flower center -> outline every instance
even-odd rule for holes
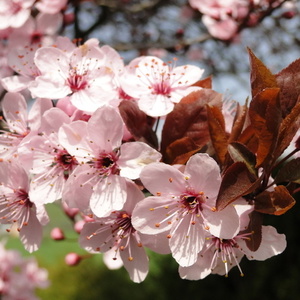
[[[72,91],[73,92],[77,92],[86,88],[88,84],[87,80],[86,79],[86,74],[80,75],[82,74],[77,74],[76,69],[75,71],[74,69],[70,71],[70,75],[68,79],[67,78],[67,83]]]
[[[161,81],[157,82],[152,85],[153,91],[154,94],[161,95],[169,95],[171,92],[171,88],[169,80],[168,80],[164,78],[164,74],[160,75],[162,76]]]
[[[240,272],[240,276],[245,276],[244,275],[241,268],[239,263],[240,259],[239,259],[237,254],[236,251],[241,252],[242,252],[237,242],[240,239],[249,239],[249,235],[253,234],[252,233],[248,233],[244,234],[240,234],[231,239],[221,239],[216,237],[212,237],[210,240],[210,244],[208,248],[207,249],[211,248],[212,246],[214,249],[214,254],[211,263],[211,267],[210,267],[212,270],[217,266],[219,258],[224,263],[225,271],[225,276],[228,277],[229,266],[231,266],[235,263],[236,264]]]
[[[202,205],[205,203],[204,193],[203,192],[195,193],[187,191],[187,192],[181,195],[180,198],[180,202],[182,206],[182,208],[185,208],[190,213],[192,213],[199,214],[203,209]]]
[[[123,100],[132,100],[133,98],[126,93],[122,88],[119,88],[118,90],[119,98]]]
[[[37,32],[33,32],[31,36],[31,44],[33,44],[40,43],[42,38],[42,34],[40,32],[36,31]]]
[[[29,200],[28,193],[22,189],[15,191],[16,198],[16,202],[14,202],[18,205],[31,208],[33,205],[33,203]]]
[[[21,228],[28,225],[30,214],[30,210],[34,204],[30,200],[26,191],[22,189],[18,189],[13,191],[13,193],[9,193],[5,195],[1,195],[0,200],[1,207],[0,211],[1,217],[0,219],[5,221],[5,223],[13,223],[18,222],[18,230],[20,231]],[[8,233],[11,229],[7,229]]]
[[[135,232],[135,230],[132,225],[131,222],[131,217],[128,213],[124,212],[118,212],[118,214],[115,223],[115,227],[114,231],[118,232],[118,235],[120,239],[127,237],[131,234]]]
[[[65,150],[57,150],[56,148],[55,152],[57,152],[56,156],[54,158],[54,162],[53,166],[57,164],[63,169],[65,178],[66,179],[68,178],[70,173],[74,168],[74,167],[78,165],[78,163],[75,157],[71,155]]]
[[[115,153],[109,153],[103,152],[99,155],[100,156],[93,161],[93,166],[99,171],[100,175],[108,176],[111,174],[117,174],[119,170],[119,168],[116,162],[117,162],[118,159]]]

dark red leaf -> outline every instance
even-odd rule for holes
[[[276,175],[275,180],[276,183],[289,182],[291,182],[300,183],[300,157],[293,159],[288,162],[280,169]]]
[[[277,215],[281,215],[285,213],[287,211],[294,206],[295,202],[295,200],[290,194],[286,188],[285,186],[279,185],[274,188],[274,191],[265,191],[259,194],[255,197],[255,210],[262,213],[266,214]]]
[[[273,154],[275,158],[279,157],[283,152],[290,144],[297,131],[299,130],[300,126],[300,100],[293,108],[291,112],[285,117],[280,126],[278,136],[278,144],[276,148],[274,150],[274,154]]]
[[[255,211],[252,211],[249,215],[250,219],[248,227],[245,231],[241,232],[244,233],[249,233],[249,239],[246,239],[246,244],[251,251],[257,251],[261,243],[262,237],[262,229],[263,219],[263,215]]]
[[[255,97],[257,93],[261,92],[262,91],[266,88],[276,88],[277,86],[276,78],[266,66],[256,57],[252,51],[248,48],[249,55],[250,59],[250,68],[251,70],[250,77],[252,93],[252,97]]]
[[[228,142],[230,143],[231,142],[237,141],[241,134],[244,128],[246,119],[248,113],[248,109],[247,102],[246,104],[242,106],[238,105],[237,111],[235,117],[230,135]]]
[[[163,161],[167,163],[172,163],[174,156],[172,153],[170,158],[171,149],[167,148],[174,142],[185,137],[189,138],[201,149],[210,139],[207,121],[207,111],[206,104],[221,106],[222,100],[222,95],[210,89],[201,89],[203,90],[196,91],[183,98],[175,107],[173,111],[167,115],[162,133],[161,152],[163,155]]]
[[[199,146],[196,145],[193,141],[193,140],[188,137],[184,137],[175,141],[170,145],[168,146],[167,151],[167,156],[171,164],[185,164],[191,156],[200,150]]]
[[[300,59],[293,62],[287,67],[281,71],[276,75],[276,79],[277,83],[281,90],[280,95],[281,106],[284,117],[288,115],[296,104],[298,100],[300,93],[300,84],[299,86],[300,78]]]
[[[232,143],[228,145],[228,151],[231,157],[234,162],[241,162],[245,163],[249,171],[255,175],[257,175],[255,166],[256,164],[256,155],[249,150],[246,146],[240,143],[236,142],[232,142]]]
[[[259,179],[249,171],[245,163],[241,162],[235,162],[229,167],[228,167],[223,176],[219,192],[216,203],[217,210],[221,210],[238,198],[248,194],[252,192],[257,187],[259,183]]]
[[[218,107],[207,105],[207,111],[208,123],[211,141],[214,148],[217,159],[220,165],[224,165],[225,159],[227,153],[228,139],[228,135],[225,130],[225,123],[223,115],[221,111]]]
[[[119,108],[120,113],[127,128],[134,138],[134,139],[138,141],[142,141],[152,146],[157,149],[158,147],[158,142],[157,137],[152,128],[153,124],[153,119],[149,117],[143,112],[139,109],[137,103],[133,101],[127,101],[125,100],[120,103]]]
[[[258,139],[257,162],[257,167],[261,166],[266,163],[272,158],[273,150],[277,144],[278,134],[279,127],[282,120],[280,108],[279,97],[279,88],[273,88],[271,89],[266,89],[261,92],[257,93],[251,102],[249,109],[249,114],[252,126]]]
[[[207,77],[203,79],[198,81],[191,86],[194,86],[200,87],[202,88],[211,89],[212,87],[212,77],[210,76],[208,77]]]

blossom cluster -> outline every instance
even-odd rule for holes
[[[224,1],[220,0],[189,0],[189,4],[195,9],[199,11],[202,15],[202,21],[212,36],[222,40],[230,40],[235,38],[238,36],[241,26],[252,27],[257,25],[264,16],[265,12],[270,9],[284,5],[285,7],[285,13],[286,17],[292,17],[296,12],[296,7],[295,2],[290,2],[279,0],[250,0],[228,0]]]
[[[121,261],[133,282],[142,282],[148,274],[149,262],[146,248],[161,254],[171,254],[179,266],[179,274],[183,279],[199,280],[213,273],[227,276],[230,269],[236,265],[243,276],[240,261],[244,255],[251,260],[264,260],[283,252],[286,247],[285,235],[276,231],[275,227],[262,225],[264,214],[280,215],[291,209],[295,202],[293,196],[299,189],[299,146],[300,92],[289,74],[299,75],[298,60],[278,74],[272,74],[250,50],[252,99],[250,104],[240,105],[236,101],[226,102],[223,96],[212,89],[211,78],[202,78],[204,70],[194,65],[178,65],[176,59],[166,63],[156,56],[138,56],[126,65],[117,50],[94,39],[77,44],[62,36],[57,36],[57,22],[45,15],[38,15],[34,20],[39,31],[22,31],[29,39],[13,38],[17,33],[7,21],[8,49],[7,62],[12,74],[2,77],[1,83],[5,91],[1,105],[3,114],[0,138],[0,224],[6,224],[8,232],[16,223],[21,241],[28,252],[38,251],[43,239],[43,228],[50,221],[47,212],[47,203],[60,203],[68,216],[76,222],[80,246],[92,253],[106,253],[112,263]],[[33,2],[12,0],[8,2],[19,6],[18,12],[26,10]],[[40,1],[38,9],[53,4],[53,9],[57,1]],[[159,139],[157,129],[163,120],[163,128]],[[292,148],[285,158],[280,158],[289,146]],[[272,178],[275,168],[279,168],[276,178]],[[32,28],[32,20],[28,19],[28,28]],[[293,161],[285,163],[290,156]]]
[[[35,295],[35,288],[46,288],[49,284],[47,277],[48,275],[46,270],[38,267],[37,263],[34,257],[27,258],[23,258],[18,251],[14,250],[7,250],[2,242],[0,245],[0,291],[1,299],[6,300],[13,300],[18,299],[31,300],[38,299]]]

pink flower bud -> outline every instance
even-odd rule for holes
[[[65,97],[60,99],[59,100],[56,105],[56,107],[57,107],[64,111],[67,115],[72,116],[76,109],[76,107],[72,105],[72,104],[69,97]]]
[[[68,253],[65,257],[65,263],[70,266],[75,266],[79,264],[82,258],[81,256],[76,253],[72,252],[70,253]]]
[[[66,203],[63,203],[63,208],[65,213],[68,217],[72,219],[78,214],[79,210],[80,209],[74,208],[69,208]]]
[[[80,220],[76,222],[74,226],[74,229],[79,235],[83,227],[86,222],[84,220]]]
[[[60,240],[64,240],[65,238],[64,234],[62,230],[59,228],[57,227],[52,229],[50,234],[52,239],[55,240],[59,241]]]

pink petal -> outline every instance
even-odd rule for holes
[[[3,87],[3,88],[9,92],[19,92],[27,88],[29,83],[32,81],[32,78],[27,77],[18,75],[16,75],[7,77],[1,79],[1,83]]]
[[[172,68],[172,72],[171,83],[172,89],[180,88],[189,86],[193,84],[199,80],[203,74],[204,73],[204,69],[200,69],[199,67],[191,65],[185,65],[183,66],[179,66],[173,69]]]
[[[2,106],[4,116],[11,131],[15,131],[20,134],[23,134],[27,132],[27,104],[25,98],[19,93],[13,93],[7,92],[9,93],[6,93],[3,99]]]
[[[215,160],[207,154],[201,154],[196,154],[192,156],[189,160],[186,165],[185,172],[186,174],[190,175],[189,183],[195,190],[199,191],[203,191],[205,195],[213,200],[215,200],[218,194],[219,188],[221,183],[221,179],[220,170],[218,165]]]
[[[91,117],[88,122],[88,135],[90,140],[99,148],[103,151],[107,151],[110,152],[116,148],[120,147],[122,142],[123,132],[123,122],[121,117],[114,107],[106,106],[105,107],[99,108]]]
[[[271,226],[263,226],[262,229],[262,241],[260,246],[257,251],[254,252],[249,250],[244,241],[238,243],[242,246],[242,250],[246,255],[249,260],[261,260],[259,261],[265,260],[273,256],[280,254],[285,250],[287,243],[286,244],[286,239],[284,234],[279,234],[275,228]]]
[[[47,75],[54,80],[58,81],[63,82],[68,78],[70,69],[69,60],[68,56],[61,50],[57,48],[51,47],[44,47],[37,50],[35,56],[34,60],[36,65],[43,75]]]
[[[79,162],[86,162],[95,156],[89,144],[86,139],[87,133],[87,123],[83,121],[79,120],[73,122],[69,124],[64,124],[60,129],[58,133],[58,137],[61,145],[72,155],[76,157]]]
[[[169,212],[175,207],[177,207],[177,203],[176,200],[166,198],[162,197],[148,197],[138,203],[133,211],[132,216],[132,224],[134,228],[142,233],[147,234],[158,234],[170,230],[172,225],[167,222],[172,220],[172,216],[169,218]]]
[[[198,280],[203,279],[208,276],[211,272],[211,263],[213,258],[214,252],[209,250],[210,251],[204,251],[199,254],[198,258],[196,263],[188,267],[185,267],[179,266],[179,274],[182,279],[193,280]]]
[[[65,82],[61,80],[58,78],[53,79],[48,77],[41,76],[36,78],[35,82],[30,82],[32,83],[28,87],[34,98],[37,97],[53,99],[59,99],[64,97],[68,95],[72,92],[69,86],[65,85]]]
[[[92,253],[106,252],[107,251],[113,247],[114,239],[112,238],[111,227],[109,226],[103,225],[103,223],[99,221],[100,222],[91,222],[85,223],[80,233],[79,242],[80,246],[84,249]],[[93,233],[98,233],[94,235]]]
[[[34,176],[30,184],[29,196],[32,202],[38,204],[36,205],[43,204],[52,203],[57,200],[61,199],[62,195],[63,188],[65,184],[66,180],[65,181],[63,170],[59,170],[58,168],[54,167],[50,167],[50,169],[48,172],[37,175],[39,176]]]
[[[197,261],[198,253],[202,250],[205,240],[205,231],[201,223],[197,222],[193,225],[192,224],[191,214],[187,214],[187,215],[176,222],[180,222],[180,224],[177,223],[175,227],[174,224],[171,230],[170,246],[172,255],[178,263],[180,265],[184,267],[193,265]]]
[[[154,195],[176,195],[178,196],[185,191],[186,184],[185,175],[178,170],[171,166],[163,163],[152,163],[144,168],[140,175],[141,180],[146,189]]]
[[[240,229],[239,217],[235,209],[231,204],[224,209],[220,211],[213,211],[208,209],[204,211],[203,209],[203,214],[205,218],[206,224],[209,228],[209,232],[213,235],[220,238],[227,239],[231,239],[237,235]]]
[[[62,200],[67,203],[70,208],[77,208],[83,212],[87,215],[91,213],[89,204],[91,195],[93,191],[92,189],[97,179],[91,173],[91,168],[87,165],[80,165],[76,167],[76,168],[68,179],[66,183],[63,191]]]
[[[90,200],[90,206],[93,213],[98,217],[104,217],[109,215],[113,211],[122,209],[126,200],[127,193],[126,190],[126,180],[118,175],[110,175],[110,176],[100,179],[100,181],[95,184]]]
[[[28,121],[30,125],[31,130],[37,130],[40,128],[41,124],[42,117],[44,113],[53,107],[52,101],[49,99],[43,99],[40,98],[36,99],[31,108],[28,117]]]
[[[164,116],[166,115],[173,110],[174,106],[174,104],[169,96],[170,95],[152,94],[146,94],[148,95],[143,95],[139,97],[138,104],[139,108],[143,111],[148,115],[154,117]]]
[[[42,227],[35,214],[35,212],[31,211],[28,222],[28,226],[22,226],[21,230],[20,231],[20,239],[23,244],[25,249],[29,252],[31,253],[39,249],[40,244],[42,239]]]
[[[120,251],[120,255],[123,261],[124,266],[128,272],[131,280],[134,282],[139,283],[143,281],[146,277],[148,273],[149,267],[149,260],[144,248],[139,246],[137,240],[133,237],[129,237],[129,243],[127,247],[122,251]]]
[[[140,173],[145,166],[151,164],[149,163],[157,162],[161,159],[162,155],[157,151],[153,148],[142,142],[128,142],[130,143],[125,143],[121,146],[120,151],[121,154],[119,158],[118,163],[119,167],[121,168],[120,175],[132,179],[136,179],[140,177]]]

